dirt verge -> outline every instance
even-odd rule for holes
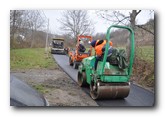
[[[50,106],[98,106],[96,102],[91,99],[74,81],[72,81],[66,73],[59,69],[52,70],[42,69],[32,69],[28,70],[11,71],[11,74],[30,85],[30,86],[34,88],[44,95],[44,96],[49,103]]]

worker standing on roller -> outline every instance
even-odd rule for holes
[[[105,50],[106,40],[93,40],[92,42],[88,42],[90,43],[92,47],[94,47],[96,55],[96,59],[94,68],[95,68],[96,71],[97,65],[99,60],[102,60],[103,55]],[[109,56],[112,52],[112,46],[113,44],[110,40],[110,46],[108,52],[108,54]]]

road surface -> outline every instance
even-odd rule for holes
[[[130,92],[128,97],[124,99],[106,100],[96,100],[96,103],[100,106],[147,106],[145,107],[150,106],[154,106],[155,98],[155,97],[154,93],[140,87],[132,83],[131,82]],[[73,68],[73,67],[69,65],[69,60],[68,56],[64,55],[56,55],[54,54],[53,56],[57,63],[76,83],[77,81],[77,76],[78,70],[74,69]],[[82,88],[86,93],[90,96],[89,92],[89,88]]]
[[[10,77],[10,106],[48,106],[48,104],[44,97],[35,90],[29,86],[25,83],[21,81],[15,77],[11,74]]]

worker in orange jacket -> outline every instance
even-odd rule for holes
[[[96,71],[97,65],[99,60],[102,60],[103,55],[105,50],[106,40],[92,40],[94,41],[90,42],[91,46],[94,47],[96,53],[96,57],[95,66],[94,67]],[[108,54],[111,54],[112,52],[112,46],[113,44],[110,40],[110,44],[109,42],[110,46],[110,48],[108,50]]]

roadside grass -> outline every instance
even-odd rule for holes
[[[33,88],[37,90],[38,91],[43,94],[48,93],[49,93],[49,90],[42,84],[35,84],[37,85],[33,85]]]
[[[137,54],[138,57],[143,60],[147,61],[151,63],[154,63],[154,47],[152,46],[141,46],[135,49],[138,49],[136,50]]]
[[[45,51],[44,48],[27,48],[25,49],[11,49],[10,52],[10,66],[11,70],[28,69],[39,69],[44,68],[49,69],[53,69],[57,68],[57,65],[53,59],[50,53],[49,52],[48,57],[46,53],[45,55]]]
[[[146,86],[154,87],[155,82],[154,73],[154,47],[152,46],[140,46],[136,48],[136,54],[139,60],[135,62],[137,62],[136,64],[138,65],[134,65],[137,67],[133,68],[138,71],[136,75],[140,76],[141,80],[140,78],[139,84]]]

